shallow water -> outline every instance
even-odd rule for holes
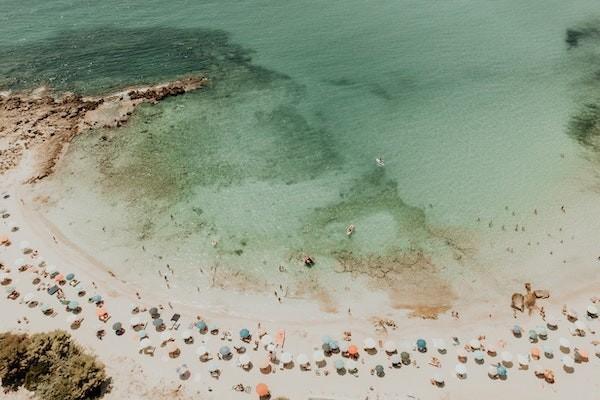
[[[116,131],[97,131],[76,139],[59,173],[45,184],[58,202],[48,210],[49,217],[87,248],[105,249],[100,257],[122,273],[140,278],[150,267],[175,266],[183,289],[208,283],[199,270],[217,265],[246,272],[255,279],[272,280],[278,265],[295,266],[303,253],[316,256],[319,269],[333,269],[341,254],[361,258],[419,250],[440,258],[453,251],[435,231],[477,232],[476,218],[491,219],[506,208],[528,210],[560,191],[562,181],[581,167],[580,147],[565,134],[570,116],[575,112],[590,69],[589,54],[567,50],[565,30],[600,12],[597,1],[494,1],[382,1],[374,3],[352,0],[322,2],[303,0],[284,5],[263,1],[213,1],[145,2],[143,7],[127,1],[81,2],[36,2],[26,10],[9,0],[0,5],[1,85],[17,89],[47,83],[59,89],[95,93],[130,84],[154,82],[199,71],[211,78],[210,88],[140,109],[126,127]],[[350,223],[358,227],[350,240],[344,233]],[[375,157],[385,157],[385,168],[376,166]]]

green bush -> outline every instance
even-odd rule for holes
[[[55,331],[48,333],[34,334],[30,336],[7,333],[0,334],[0,378],[2,386],[5,390],[16,390],[21,386],[34,393],[42,400],[74,400],[93,399],[101,397],[108,388],[110,380],[106,375],[103,365],[93,357],[85,353],[82,348],[72,341],[70,335],[62,331]]]

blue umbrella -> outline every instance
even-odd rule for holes
[[[515,336],[520,336],[522,331],[521,327],[518,325],[514,325],[512,331]]]
[[[474,355],[474,359],[478,361],[482,361],[484,359],[484,355],[482,351],[478,350],[473,353]]]
[[[426,341],[423,339],[418,339],[416,343],[419,351],[425,351],[426,349]]]
[[[207,324],[203,321],[199,321],[195,322],[195,327],[201,332],[206,330],[207,328]]]
[[[240,338],[243,339],[247,339],[251,336],[249,330],[245,328],[244,328],[240,330]]]
[[[163,320],[159,318],[155,319],[152,322],[155,327],[159,327],[159,326],[163,325]]]
[[[137,332],[139,333],[138,334],[139,338],[144,338],[148,336],[145,330],[141,330]]]
[[[506,377],[507,375],[507,369],[503,366],[502,365],[498,365],[497,367],[497,371],[498,375],[502,377]]]
[[[533,341],[537,340],[538,336],[537,332],[534,330],[529,330],[528,336],[529,334],[529,339],[533,340]]]
[[[391,362],[394,366],[395,365],[401,364],[401,356],[398,354],[393,354],[391,358]]]
[[[329,343],[334,340],[330,337],[331,336],[326,335],[322,337],[322,343],[325,344]]]
[[[73,280],[75,277],[76,276],[72,273],[68,273],[66,276],[66,280],[69,281]]]
[[[337,341],[336,341],[333,340],[328,343],[330,349],[334,351],[339,349],[339,346]]]
[[[222,356],[226,356],[230,354],[231,352],[230,348],[227,346],[222,346],[219,351],[219,352]]]
[[[343,359],[337,359],[335,362],[335,367],[337,370],[341,370],[345,368],[345,363]]]
[[[71,310],[77,309],[79,307],[79,303],[76,301],[69,301],[67,308]]]
[[[87,300],[90,302],[97,303],[102,301],[102,297],[101,296],[96,294],[96,295],[92,296]]]

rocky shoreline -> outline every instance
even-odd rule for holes
[[[208,80],[203,77],[190,77],[183,79],[151,86],[139,87],[131,87],[109,95],[84,97],[78,94],[66,93],[59,96],[52,93],[49,88],[43,87],[27,93],[0,92],[0,176],[19,164],[29,152],[35,154],[30,175],[26,182],[34,182],[51,175],[67,144],[76,136],[92,128],[117,128],[126,123],[137,106],[144,103],[154,104],[168,97],[177,96],[203,87]]]

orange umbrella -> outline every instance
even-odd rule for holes
[[[353,344],[348,347],[348,354],[352,356],[354,356],[358,354],[358,349],[356,345]]]
[[[108,313],[105,308],[101,307],[96,309],[96,315],[99,317],[103,316],[107,314],[109,314]]]
[[[56,282],[60,282],[65,280],[64,276],[62,274],[58,274],[54,279]]]
[[[540,358],[540,349],[537,347],[533,347],[530,352],[532,357],[533,358],[537,360]]]
[[[286,336],[285,330],[281,329],[279,329],[276,335],[275,342],[279,347],[283,348],[285,341],[285,334]]]
[[[4,235],[0,235],[0,244],[5,245],[6,245],[10,244],[10,240],[8,236]]]
[[[576,350],[576,358],[578,358],[582,361],[587,361],[589,360],[589,356],[587,352],[585,350],[577,349]]]
[[[259,397],[264,397],[269,395],[269,389],[267,385],[263,383],[259,383],[256,387],[256,393],[257,393]]]

